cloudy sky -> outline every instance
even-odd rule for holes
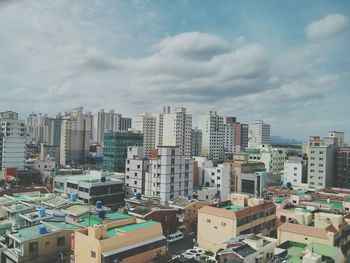
[[[260,118],[272,124],[272,134],[305,140],[309,135],[326,135],[329,129],[344,131],[350,138],[350,0],[322,0],[254,1],[236,0],[218,1],[206,0],[178,1],[57,0],[0,0],[0,111],[9,109],[19,112],[23,118],[30,112],[41,112],[54,113],[68,110],[76,106],[84,106],[86,110],[95,112],[100,108],[113,109],[128,116],[134,116],[143,111],[160,111],[163,105],[184,106],[194,115],[194,126],[197,116],[209,110],[215,110],[225,116],[237,116],[240,121],[249,122]]]

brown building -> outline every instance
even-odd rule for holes
[[[233,194],[231,196],[231,203],[219,208],[211,206],[205,206],[200,209],[198,213],[198,233],[197,238],[199,247],[210,250],[214,252],[221,248],[224,248],[223,243],[239,235],[253,233],[261,233],[266,236],[276,236],[276,206],[271,202],[267,202],[261,199],[249,198],[245,195]]]
[[[139,205],[141,206],[137,206],[130,208],[128,214],[144,220],[152,220],[161,223],[164,235],[168,236],[168,235],[176,232],[178,228],[177,210],[173,208],[161,205]]]

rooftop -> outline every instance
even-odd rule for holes
[[[101,175],[91,174],[81,174],[79,175],[68,175],[55,177],[55,180],[60,181],[61,181],[61,179],[76,183],[78,182],[97,183],[101,183]],[[113,182],[117,183],[121,183],[124,181],[117,179],[112,179],[109,177],[105,177],[105,183],[109,183]]]
[[[85,215],[82,221],[79,222],[79,225],[86,226],[92,226],[96,224],[101,224],[103,221],[103,219],[99,217],[96,215]],[[126,214],[118,213],[108,213],[105,218],[104,220],[119,220],[133,218],[132,216]]]
[[[118,232],[127,232],[136,230],[148,227],[154,225],[158,224],[160,223],[151,220],[150,221],[146,221],[141,223],[137,223],[126,225],[124,226],[111,228],[107,230],[107,238],[109,238],[114,237],[118,235]]]
[[[230,204],[232,205],[228,205],[221,208],[232,211],[237,211],[241,210],[245,208],[244,206],[234,205],[236,204]]]

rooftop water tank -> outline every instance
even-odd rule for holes
[[[77,193],[72,193],[70,196],[70,200],[72,201],[76,201],[77,199]]]
[[[47,233],[47,229],[46,226],[40,226],[39,229],[39,233],[40,235],[43,234]]]
[[[101,176],[101,180],[102,184],[104,182],[106,182],[106,177],[105,176]]]
[[[45,217],[46,213],[46,209],[44,207],[40,207],[42,208],[39,208],[39,216],[41,217]]]
[[[101,201],[97,201],[96,204],[96,208],[98,209],[102,209],[102,202]]]
[[[136,193],[136,198],[137,200],[141,200],[141,193],[139,192]]]

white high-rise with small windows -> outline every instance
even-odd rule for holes
[[[334,168],[335,162],[335,145],[336,139],[333,137],[326,137],[322,139],[318,136],[310,136],[308,143],[308,148],[307,152],[308,160],[308,183],[309,187],[314,188],[321,188],[330,187],[334,185],[335,179],[335,172]]]
[[[163,116],[163,136],[162,145],[167,146],[178,146],[180,149],[180,154],[182,154],[186,157],[192,157],[192,115],[186,113],[186,108],[176,108],[174,112],[170,113],[165,113]]]
[[[132,192],[137,193],[145,194],[145,174],[149,168],[149,160],[143,156],[144,151],[143,147],[139,146],[131,146],[133,147],[128,147],[126,163],[125,170],[125,186],[130,188]]]
[[[24,169],[25,155],[25,137],[24,135],[25,125],[24,121],[18,119],[18,114],[9,110],[4,112],[0,112],[0,171],[4,168],[16,168],[20,170]]]
[[[178,196],[186,196],[184,197],[192,196],[193,192],[193,160],[186,157],[180,153],[180,147],[166,146],[159,146],[157,152],[153,152],[150,157],[149,164],[149,171],[145,175],[145,194],[149,196],[154,196],[159,198],[162,203],[165,203],[171,199]]]
[[[201,155],[209,159],[213,159],[218,160],[223,158],[224,134],[223,117],[219,115],[215,112],[211,111],[203,115],[199,116],[198,129],[202,130],[202,148]]]
[[[144,156],[149,156],[150,152],[155,149],[156,149],[157,145],[156,144],[156,136],[157,120],[155,116],[154,116],[150,113],[141,113],[140,116],[134,117],[132,123],[132,127],[134,130],[139,131],[143,133],[143,139],[144,141],[143,146],[144,152]]]
[[[259,145],[264,144],[270,145],[270,128],[271,130],[270,124],[265,123],[261,120],[257,120],[250,124],[249,125],[248,144],[249,149],[250,148],[254,148]]]

